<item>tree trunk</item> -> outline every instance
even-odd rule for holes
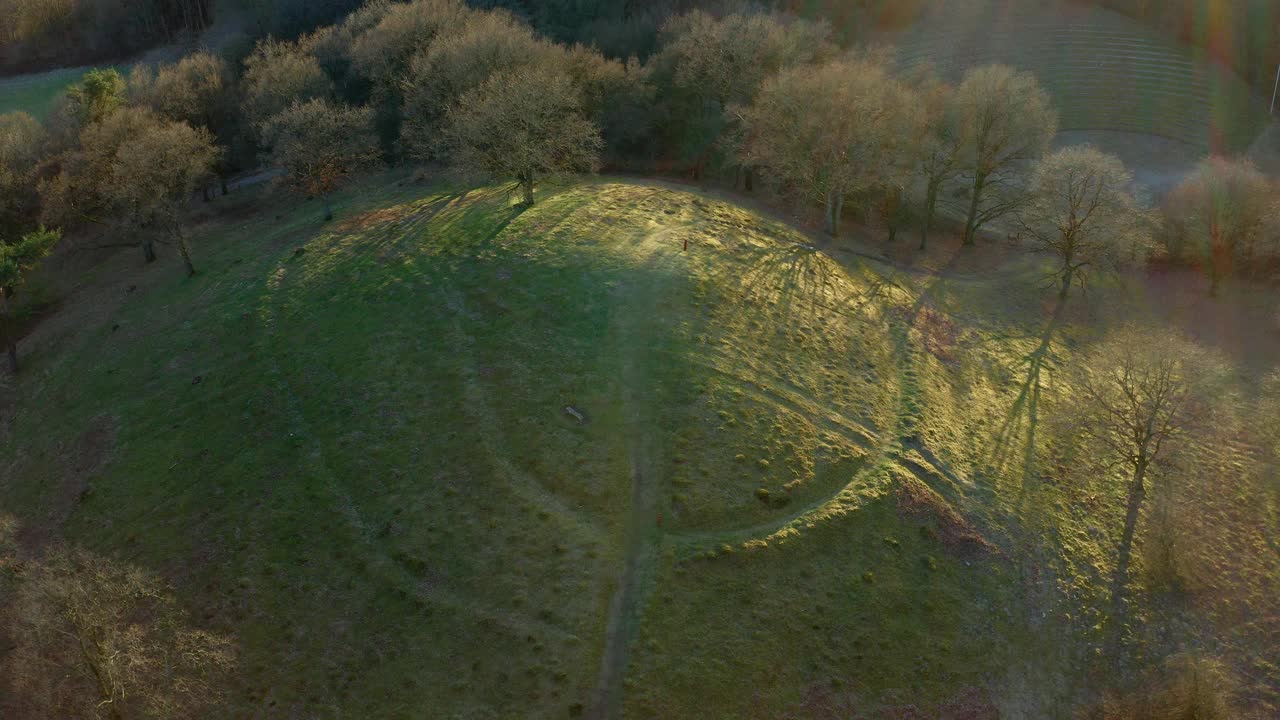
[[[175,238],[183,261],[187,272],[188,277],[194,277],[197,273],[192,261],[189,248],[182,230],[179,228],[175,233]]]
[[[210,186],[206,184],[202,186],[202,197],[203,201],[207,203],[212,200],[212,195]]]
[[[751,167],[747,167],[745,170],[745,191],[748,193],[752,193],[754,188],[754,174]]]
[[[228,183],[227,177],[224,175],[219,176],[221,192],[222,196],[225,196],[229,194]]]
[[[1129,492],[1124,528],[1118,552],[1116,569],[1113,577],[1110,619],[1111,629],[1108,634],[1106,652],[1109,657],[1114,661],[1119,650],[1121,641],[1121,631],[1126,614],[1124,609],[1125,593],[1132,556],[1132,548],[1142,504],[1145,496],[1145,477],[1148,461],[1141,457],[1136,464]]]
[[[1230,250],[1226,246],[1226,242],[1220,230],[1215,223],[1210,229],[1211,239],[1211,244],[1209,249],[1208,268],[1211,283],[1209,292],[1210,296],[1216,298],[1221,284],[1221,280],[1226,270],[1230,257]]]
[[[1065,302],[1069,294],[1072,282],[1075,275],[1075,270],[1073,266],[1074,255],[1073,244],[1064,241],[1063,244],[1067,249],[1066,255],[1063,259],[1063,267],[1061,277],[1061,287],[1059,295],[1060,305]]]
[[[523,192],[523,203],[527,206],[531,207],[535,204],[534,187],[534,176],[532,172],[527,172],[521,179],[521,184]]]
[[[5,287],[0,293],[0,328],[4,333],[6,347],[10,369],[15,376],[19,370],[17,350],[17,329],[10,323],[11,318],[9,310],[10,301],[13,295],[13,288]]]
[[[156,259],[156,255],[153,241],[147,240],[142,243],[142,248],[144,255],[145,263],[153,263]]]
[[[981,195],[987,178],[985,174],[975,174],[971,202],[966,224],[963,246],[970,247],[976,245],[977,217],[981,199]]]
[[[106,707],[110,720],[124,720],[124,715],[115,702],[114,694],[101,669],[100,658],[100,648],[94,643],[95,652],[90,653],[84,635],[84,629],[77,626],[76,630],[83,662],[93,676],[98,687],[100,702],[99,707]]]
[[[330,222],[333,218],[333,213],[329,195],[323,195],[321,199],[324,216],[323,217],[324,222]]]
[[[841,192],[837,190],[832,190],[827,194],[826,205],[826,215],[825,230],[828,235],[833,238],[838,237],[840,217],[842,212],[843,196]]]
[[[928,184],[925,212],[921,228],[921,235],[920,250],[926,250],[928,239],[935,213],[937,198],[940,187],[940,181],[930,180]]]

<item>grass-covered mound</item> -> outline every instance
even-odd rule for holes
[[[1108,504],[1082,516],[1072,489],[1039,481],[1034,418],[1042,384],[1026,373],[1070,356],[1070,343],[1042,340],[1047,320],[1025,267],[969,276],[906,272],[848,255],[817,252],[806,237],[754,213],[699,193],[606,180],[547,190],[526,210],[502,190],[428,190],[395,175],[375,178],[341,200],[338,221],[321,225],[317,207],[247,194],[193,232],[201,274],[189,281],[173,266],[142,267],[132,252],[111,258],[25,342],[26,372],[4,389],[0,502],[23,522],[32,545],[59,536],[169,577],[198,624],[235,636],[241,650],[230,714],[386,717],[824,717],[914,711],[928,716],[1005,710],[1039,716],[1077,688],[1079,661],[1091,651],[1110,546]]]

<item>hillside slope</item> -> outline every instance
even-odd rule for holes
[[[193,232],[201,275],[186,281],[173,265],[142,268],[132,252],[114,257],[26,341],[27,372],[3,389],[0,508],[20,518],[30,547],[60,537],[164,574],[199,623],[235,637],[242,651],[231,699],[231,716],[532,718],[819,717],[917,712],[929,717],[1047,716],[1081,693],[1081,668],[1096,645],[1100,596],[1116,514],[1079,505],[1080,490],[1038,481],[1036,416],[1042,357],[1064,362],[1092,329],[1046,327],[1032,259],[983,275],[913,273],[815,251],[806,237],[739,207],[695,193],[604,179],[546,191],[535,208],[521,209],[503,189],[431,190],[387,174],[344,197],[337,222],[322,226],[316,207],[249,195]],[[1238,636],[1233,658],[1259,674],[1252,696],[1275,698],[1263,653]],[[1275,570],[1272,560],[1250,553],[1249,582]],[[1160,638],[1137,638],[1154,655],[1165,651]]]

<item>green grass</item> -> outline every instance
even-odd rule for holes
[[[26,112],[40,120],[44,120],[53,109],[57,99],[69,86],[78,82],[92,67],[79,67],[62,69],[8,78],[0,78],[0,114],[19,111]]]
[[[148,268],[131,251],[105,260],[24,345],[26,371],[3,389],[12,404],[0,429],[0,505],[30,525],[165,574],[200,624],[234,635],[241,648],[230,716],[565,718],[599,707],[620,718],[817,716],[821,703],[842,703],[869,714],[909,705],[942,715],[964,698],[1036,717],[1073,691],[1094,645],[1114,511],[1083,512],[1078,489],[1039,482],[1046,428],[1029,438],[1037,406],[1027,404],[1024,358],[1040,346],[1045,323],[1031,262],[977,275],[922,275],[812,251],[804,235],[707,195],[605,179],[543,189],[535,208],[517,208],[504,190],[425,187],[388,173],[339,197],[337,221],[322,225],[317,207],[252,190],[219,201],[192,232],[199,277],[184,280],[172,252]],[[1075,322],[1051,342],[1058,362],[1095,337],[1097,328]],[[1241,576],[1254,583],[1275,564],[1256,555]],[[992,549],[979,551],[955,541],[961,532],[981,532]],[[1055,396],[1045,370],[1045,405]],[[1242,644],[1239,658],[1264,657]]]

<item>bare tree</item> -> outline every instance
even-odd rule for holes
[[[764,79],[784,68],[830,61],[838,51],[831,39],[831,28],[824,22],[812,22],[777,13],[741,12],[718,17],[698,9],[670,19],[661,30],[659,54],[650,62],[657,83],[663,90],[664,109],[660,119],[670,140],[692,164],[695,176],[700,178],[712,152],[718,148],[721,137],[731,136],[736,116],[728,112],[731,105],[750,103]]]
[[[275,115],[287,109],[296,102],[330,97],[332,93],[331,83],[316,59],[294,44],[268,39],[258,43],[253,52],[245,62],[243,111],[250,126],[258,129]]]
[[[222,59],[205,50],[187,56],[175,63],[162,65],[157,68],[139,64],[131,73],[129,79],[129,97],[131,102],[149,107],[163,117],[215,132],[235,110],[234,88],[230,70]]]
[[[200,51],[187,56],[175,63],[162,65],[156,68],[139,64],[129,76],[129,93],[132,103],[150,108],[162,117],[208,130],[224,150],[217,168],[224,195],[227,191],[226,179],[230,172],[230,154],[226,151],[233,147],[240,128],[236,81],[227,64],[220,58],[206,51]],[[206,188],[206,201],[210,197]]]
[[[962,118],[956,100],[955,88],[941,81],[931,66],[924,66],[903,79],[916,90],[922,112],[921,135],[918,141],[918,172],[925,183],[925,198],[920,231],[920,250],[926,249],[935,217],[939,197],[945,183],[954,178],[956,174],[964,141]]]
[[[465,94],[483,84],[493,75],[523,67],[557,65],[564,50],[537,37],[529,27],[505,12],[472,13],[457,31],[438,37],[425,51],[414,56],[403,79],[404,107],[403,138],[412,155],[421,160],[434,159],[441,149],[440,134],[449,121],[446,116]]]
[[[825,204],[825,227],[828,234],[836,237],[845,196],[899,183],[910,155],[910,145],[918,135],[919,114],[915,112],[916,102],[907,88],[891,76],[884,64],[873,59],[847,58],[818,68],[800,67],[785,70],[765,82],[752,104],[737,111],[744,128],[740,154],[744,163],[764,167],[814,200]]]
[[[28,563],[19,580],[11,613],[14,647],[5,661],[11,695],[31,717],[160,718],[191,717],[220,700],[219,681],[234,665],[235,653],[230,639],[190,627],[169,590],[157,577],[136,568],[74,548],[55,548],[40,562]]]
[[[117,152],[108,184],[103,187],[103,194],[111,200],[120,219],[135,231],[155,231],[177,245],[188,276],[196,274],[184,227],[184,213],[194,190],[211,177],[213,167],[219,155],[211,134],[203,128],[194,128],[182,122],[162,122],[124,143]]]
[[[0,243],[10,239],[16,239],[29,228],[38,214],[39,200],[36,190],[36,168],[41,159],[45,133],[39,122],[26,113],[16,112],[0,115]]]
[[[299,102],[274,117],[263,126],[263,136],[272,146],[271,161],[286,171],[285,179],[297,192],[322,201],[325,221],[332,219],[330,194],[351,175],[376,166],[380,162],[378,142],[373,126],[373,113],[371,109],[336,105],[321,99],[315,99],[305,102]]]
[[[450,112],[441,141],[453,165],[460,171],[493,179],[514,178],[521,188],[525,205],[533,205],[535,183],[541,178],[597,170],[602,145],[599,130],[582,112],[581,94],[567,75],[554,67],[528,67],[496,74],[476,89],[466,94]]]
[[[13,320],[10,305],[18,287],[22,285],[27,273],[38,264],[61,238],[60,231],[41,228],[24,236],[16,243],[6,244],[0,243],[0,329],[3,333],[11,371],[15,375],[19,369],[17,346],[18,330]]]
[[[1057,116],[1046,94],[1032,74],[998,64],[969,69],[955,93],[963,129],[962,168],[972,175],[971,193],[963,243],[967,246],[975,245],[977,232],[985,225],[1017,209],[1025,199],[1017,173],[1017,161],[1036,159],[1044,153],[1057,130]]]
[[[1089,146],[1064,148],[1039,162],[1031,178],[1029,202],[1018,212],[1022,228],[1021,236],[1035,248],[1054,255],[1057,265],[1053,274],[1064,302],[1074,284],[1084,289],[1096,271],[1114,269],[1124,262],[1135,258],[1143,244],[1139,209],[1130,189],[1132,177],[1119,159]]]
[[[111,207],[111,200],[103,191],[112,184],[114,165],[119,149],[127,142],[161,121],[152,111],[139,108],[123,108],[88,126],[80,133],[76,148],[65,153],[60,159],[58,173],[39,182],[43,221],[51,225],[71,227],[87,223],[108,225],[120,220]],[[142,249],[147,262],[154,260],[154,246],[150,239],[134,238]]]
[[[443,31],[457,28],[474,12],[459,0],[416,0],[408,3],[371,3],[370,20],[377,16],[377,22],[354,33],[349,50],[351,60],[357,72],[380,86],[395,89],[403,79],[411,61],[415,56],[427,51],[432,43]]]
[[[1074,380],[1075,402],[1068,415],[1080,434],[1095,447],[1094,456],[1105,460],[1107,469],[1123,468],[1125,472],[1125,513],[1112,589],[1112,621],[1119,628],[1135,535],[1152,475],[1179,445],[1195,440],[1197,432],[1207,426],[1226,393],[1224,368],[1209,352],[1169,331],[1132,325],[1114,331],[1078,366]],[[1119,633],[1113,631],[1108,650],[1118,651]]]
[[[1199,257],[1210,280],[1210,296],[1217,296],[1223,280],[1237,260],[1250,267],[1257,260],[1257,243],[1264,238],[1280,207],[1274,199],[1271,184],[1249,161],[1214,157],[1202,162],[1169,197],[1165,206],[1165,214],[1174,235],[1189,244]]]
[[[81,135],[80,148],[66,157],[58,175],[40,185],[46,219],[55,224],[72,225],[86,222],[114,226],[124,239],[142,247],[146,261],[155,260],[154,241],[157,235],[177,244],[189,276],[195,271],[183,229],[183,215],[192,193],[208,178],[219,153],[206,129],[195,129],[185,123],[163,120],[147,109],[124,108],[89,126]]]

